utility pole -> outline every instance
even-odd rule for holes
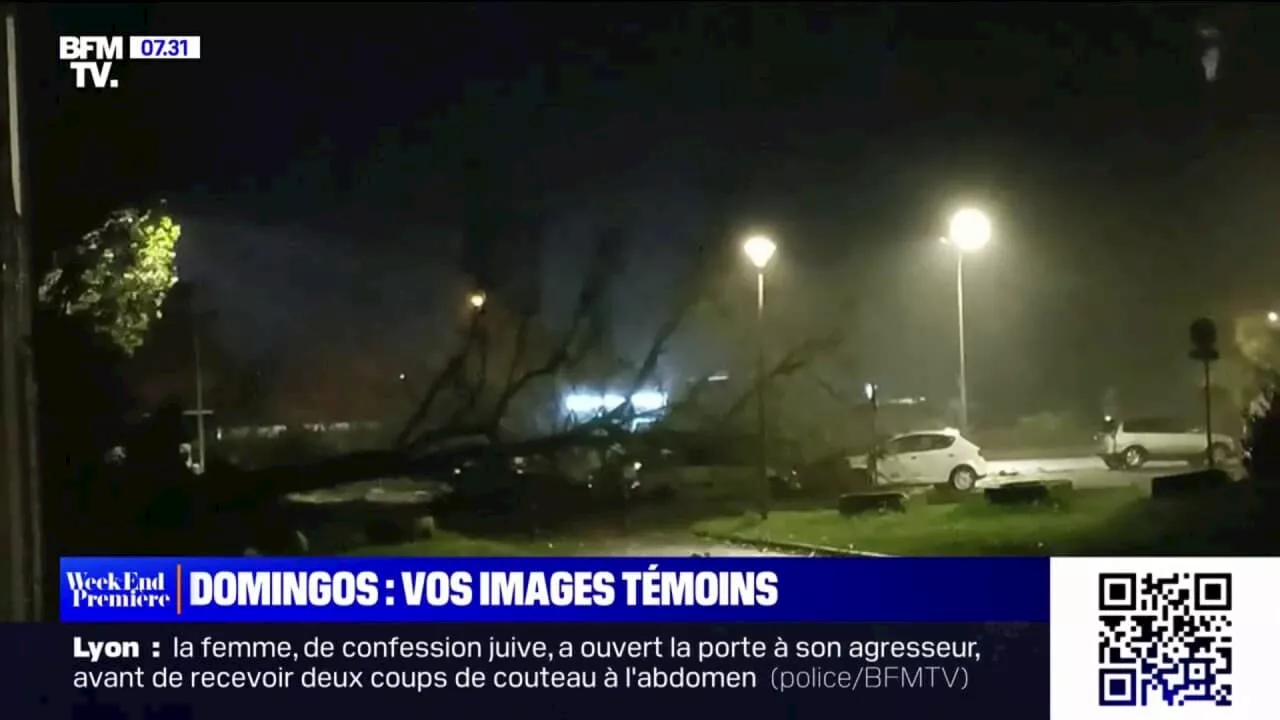
[[[204,406],[204,391],[202,358],[198,331],[193,328],[193,351],[195,366],[196,396],[196,406],[195,410],[197,427],[198,472],[202,474],[206,467],[206,445],[205,416],[208,412]]]
[[[1192,349],[1188,357],[1203,363],[1205,438],[1206,443],[1205,454],[1205,463],[1211,470],[1216,468],[1212,422],[1211,364],[1220,357],[1217,347],[1217,326],[1210,318],[1199,318],[1191,324],[1189,331]]]
[[[40,621],[44,608],[44,573],[43,510],[39,474],[37,396],[33,353],[32,320],[34,288],[30,278],[31,254],[25,227],[25,201],[19,76],[17,62],[17,4],[10,3],[3,5],[4,83],[3,165],[9,193],[0,192],[0,256],[3,264],[0,291],[0,319],[4,328],[0,336],[0,416],[3,433],[3,494],[7,572],[3,578],[5,594],[4,621]]]
[[[768,428],[766,404],[765,317],[765,275],[762,267],[757,273],[756,351],[755,363],[757,426],[758,437],[757,460],[760,489],[763,493],[760,511],[762,519],[767,519],[771,503],[772,489],[769,482],[768,461]]]
[[[962,433],[969,433],[969,413],[968,386],[966,362],[964,290],[963,252],[956,252],[956,302],[957,316],[958,350],[959,426]]]
[[[765,285],[765,272],[777,249],[775,242],[762,234],[747,238],[742,249],[756,270],[757,289],[756,296],[756,366],[755,371],[758,444],[757,456],[760,490],[762,494],[760,512],[762,519],[768,518],[771,495],[768,467],[768,426],[766,412],[766,369]]]
[[[197,433],[197,474],[204,474],[206,467],[206,427],[205,418],[213,412],[205,407],[202,351],[200,340],[200,315],[195,311],[193,303],[189,313],[191,328],[191,335],[193,356],[195,388],[195,408],[184,412],[184,415],[194,415],[196,419]]]

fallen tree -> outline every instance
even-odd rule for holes
[[[523,311],[506,331],[511,351],[502,363],[493,360],[494,328],[488,308],[472,313],[461,332],[457,348],[438,368],[392,446],[386,450],[349,454],[306,465],[267,468],[249,473],[231,486],[219,482],[219,493],[235,495],[224,499],[250,502],[380,477],[442,478],[459,466],[479,458],[550,457],[569,450],[607,448],[629,436],[632,422],[643,413],[630,405],[629,398],[654,383],[655,373],[672,340],[696,306],[706,301],[708,255],[699,256],[688,276],[673,290],[671,304],[641,357],[630,363],[620,396],[629,400],[597,415],[581,419],[570,418],[548,432],[532,433],[515,417],[532,411],[520,404],[529,395],[545,405],[557,381],[581,366],[598,347],[604,331],[600,306],[624,269],[621,257],[626,249],[615,232],[602,235],[567,322],[548,348],[537,349],[532,339],[544,320],[536,311]],[[707,429],[721,426],[740,415],[757,393],[779,380],[793,375],[844,342],[842,334],[830,330],[818,337],[805,338],[785,351],[724,408],[702,418]],[[672,400],[671,411],[696,408],[707,383],[702,380]]]
[[[253,538],[280,533],[279,510],[282,497],[379,479],[402,478],[429,480],[453,477],[458,468],[479,460],[505,462],[518,457],[555,458],[565,453],[606,449],[624,441],[639,413],[628,399],[653,384],[658,367],[673,338],[697,306],[708,301],[708,272],[719,260],[715,253],[701,252],[686,277],[669,293],[670,303],[642,355],[618,364],[623,403],[587,418],[560,418],[551,425],[531,421],[591,357],[600,353],[608,317],[602,310],[609,292],[625,270],[626,240],[618,231],[600,235],[568,318],[558,325],[533,308],[506,313],[500,294],[491,294],[473,308],[459,332],[455,347],[430,374],[401,430],[387,449],[344,454],[316,462],[243,471],[217,467],[198,477],[171,467],[172,432],[157,432],[113,479],[92,481],[92,497],[81,504],[79,514],[92,513],[94,517],[70,521],[71,552],[149,554],[226,554],[259,544]],[[731,421],[772,383],[794,374],[842,342],[837,332],[797,341],[723,409],[704,419],[708,428]],[[695,407],[705,384],[699,382],[672,400],[676,408]],[[131,350],[137,346],[135,334],[114,338]],[[110,313],[94,312],[108,330]],[[127,327],[138,328],[141,316],[130,316]]]

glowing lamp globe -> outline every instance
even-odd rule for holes
[[[762,270],[769,264],[776,251],[776,244],[766,236],[758,235],[750,238],[743,244],[743,250],[749,260],[757,269]]]
[[[992,235],[992,227],[989,218],[980,211],[972,209],[964,209],[956,213],[951,219],[949,227],[949,241],[963,251],[968,252],[980,250],[988,244]]]

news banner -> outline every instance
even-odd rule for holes
[[[1280,560],[1273,558],[691,558],[64,558],[60,567],[60,623],[55,626],[9,626],[4,639],[6,707],[17,717],[141,717],[224,718],[279,701],[298,717],[408,712],[418,715],[496,712],[530,718],[689,716],[709,712],[757,717],[932,717],[977,712],[1022,718],[1082,718],[1105,712],[1175,717],[1275,717],[1271,681],[1280,644]]]

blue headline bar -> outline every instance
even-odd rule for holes
[[[856,558],[845,559],[749,558],[63,558],[60,565],[60,615],[63,622],[737,622],[1047,622],[1049,614],[1049,560],[1042,558]]]

